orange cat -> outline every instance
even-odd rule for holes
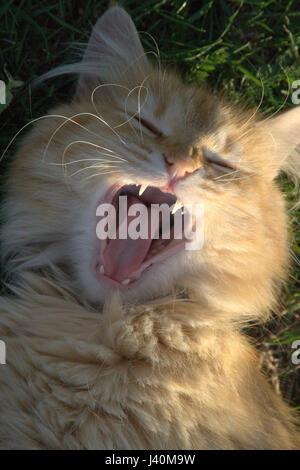
[[[11,167],[3,211],[5,222],[1,233],[3,264],[9,275],[11,293],[0,298],[0,337],[7,346],[7,364],[0,367],[0,447],[8,449],[297,449],[300,443],[291,411],[274,393],[259,370],[257,354],[240,331],[248,320],[265,320],[276,305],[276,296],[288,271],[289,253],[285,204],[273,178],[288,165],[287,158],[299,141],[300,111],[296,108],[275,118],[258,121],[254,114],[236,109],[198,86],[184,84],[175,72],[153,65],[144,52],[132,21],[122,8],[112,7],[97,21],[82,62],[54,70],[48,77],[66,73],[80,74],[75,98],[39,121],[25,139]],[[164,203],[173,210],[171,224],[179,210],[192,204],[204,210],[201,225],[204,244],[196,249],[186,249],[186,239],[176,240],[172,224],[170,239],[163,239],[160,221],[157,227],[159,238],[120,239],[121,222],[117,222],[117,237],[103,240],[97,236],[98,206],[110,203],[120,213],[120,196],[127,196],[126,219],[131,220],[133,206],[138,203],[150,221],[150,205]]]

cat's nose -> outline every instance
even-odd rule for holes
[[[191,174],[196,170],[195,166],[195,162],[189,157],[184,157],[175,159],[170,156],[164,154],[164,158],[167,170],[170,180],[176,179],[177,180],[182,179]]]

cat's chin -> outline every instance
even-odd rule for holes
[[[97,255],[92,264],[93,274],[101,287],[109,291],[117,289],[125,293],[129,291],[136,292],[148,280],[159,273],[160,269],[168,260],[184,251],[187,240],[185,237],[184,224],[188,224],[189,228],[193,228],[193,217],[188,214],[184,215],[183,209],[179,203],[175,194],[168,188],[160,188],[153,186],[143,187],[136,184],[131,185],[112,185],[98,205],[97,214],[101,216],[99,220],[104,222],[104,210],[109,203],[116,213],[115,232],[113,237],[101,237],[100,228],[104,229],[104,224],[97,225]],[[144,218],[140,219],[139,234],[143,228],[147,233],[135,239],[130,233],[131,221],[136,228],[138,217],[132,215],[138,206],[133,206],[138,203],[144,212]],[[163,216],[153,216],[152,208],[163,204],[169,209],[170,223],[169,230],[163,223]],[[182,227],[178,238],[178,225],[174,221],[181,219]],[[101,215],[98,210],[102,205]],[[124,233],[124,224],[126,228]]]

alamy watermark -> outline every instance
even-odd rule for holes
[[[300,363],[300,339],[298,340],[294,340],[291,346],[293,349],[297,349],[292,354],[291,360],[294,365],[299,365]]]
[[[0,340],[0,365],[2,365],[6,364],[6,345],[4,341]]]
[[[5,106],[6,102],[6,86],[4,81],[0,80],[0,104],[4,104]]]
[[[96,230],[97,238],[101,240],[112,239],[128,239],[135,240],[140,239],[185,240],[185,250],[199,250],[203,247],[204,241],[204,203],[199,203],[196,205],[188,204],[181,208],[176,209],[176,204],[170,207],[167,203],[157,204],[152,204],[148,207],[142,203],[134,203],[128,208],[127,196],[119,196],[118,211],[113,204],[107,203],[100,204],[97,208],[96,216],[101,218],[97,225]]]
[[[292,102],[293,104],[298,105],[300,104],[300,80],[295,80],[292,84],[292,89],[296,89],[292,94],[292,98],[291,96]]]

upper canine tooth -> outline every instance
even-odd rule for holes
[[[139,196],[141,196],[147,188],[148,184],[142,184],[139,191]]]
[[[171,213],[174,214],[179,208],[183,207],[183,205],[180,201],[176,201],[173,208]]]
[[[130,283],[130,279],[127,279],[122,281],[122,285],[128,285]]]

